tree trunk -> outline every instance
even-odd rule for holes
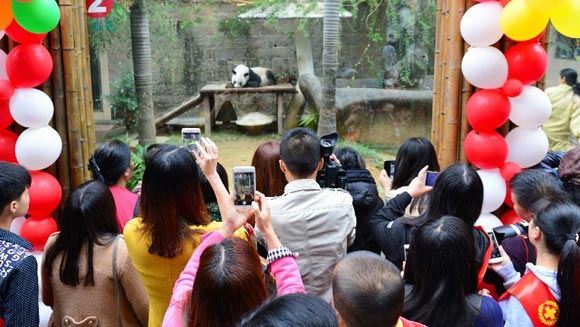
[[[339,36],[339,6],[340,0],[324,0],[324,16],[323,39],[323,76],[322,83],[323,87],[322,96],[322,107],[319,114],[318,134],[321,136],[336,132],[336,110],[335,105],[336,83],[336,73],[338,66],[338,47],[340,39]]]
[[[139,110],[139,123],[138,130],[139,144],[144,145],[156,143],[156,132],[154,118],[152,92],[152,82],[151,53],[150,34],[147,10],[145,4],[145,0],[135,0],[131,8],[130,19],[133,64],[136,93]]]

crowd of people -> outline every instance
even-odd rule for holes
[[[433,186],[426,185],[427,171],[440,171],[434,146],[425,138],[410,138],[398,149],[393,177],[383,170],[377,184],[361,155],[351,148],[337,148],[332,159],[344,169],[348,183],[346,189],[321,188],[316,177],[325,164],[320,148],[320,138],[309,129],[299,128],[288,131],[279,142],[271,141],[258,146],[252,161],[256,171],[256,192],[250,209],[237,207],[228,189],[228,174],[219,162],[219,149],[210,139],[202,138],[194,152],[173,145],[157,144],[148,147],[143,180],[135,190],[125,188],[132,175],[131,154],[127,145],[118,141],[106,142],[97,149],[88,164],[94,178],[71,191],[58,218],[59,231],[48,239],[40,269],[42,288],[39,294],[37,264],[28,242],[8,230],[13,219],[27,214],[31,176],[19,165],[0,162],[0,315],[4,326],[38,326],[38,296],[53,309],[50,326],[262,326],[363,327],[390,326],[577,326],[580,321],[580,205],[578,188],[580,184],[580,147],[565,150],[556,175],[540,166],[520,172],[510,181],[511,197],[517,215],[524,221],[521,234],[501,240],[501,260],[489,262],[494,243],[488,231],[476,225],[483,203],[483,183],[470,165],[459,162],[441,170]],[[385,191],[382,199],[377,185]]]

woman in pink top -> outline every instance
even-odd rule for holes
[[[121,231],[129,220],[133,218],[134,209],[137,202],[138,196],[127,189],[125,184],[130,180],[132,173],[131,153],[129,147],[121,141],[116,140],[104,143],[97,148],[94,154],[89,160],[89,169],[92,173],[93,179],[98,180],[106,184],[109,188],[113,196],[116,208],[117,217],[117,221]]]
[[[217,162],[217,147],[209,140],[203,139],[199,155],[195,157],[215,192],[222,213],[223,225],[218,231],[204,235],[202,243],[197,248],[175,284],[170,304],[163,321],[163,326],[179,327],[184,326],[206,327],[215,326],[235,326],[243,315],[253,310],[268,298],[259,256],[255,248],[246,241],[231,237],[236,230],[245,224],[249,217],[254,216],[257,226],[263,231],[268,247],[268,267],[277,283],[277,295],[296,293],[305,293],[299,269],[294,259],[294,254],[282,246],[271,225],[270,209],[263,194],[257,192],[252,208],[246,212],[240,212],[234,206],[215,169]]]

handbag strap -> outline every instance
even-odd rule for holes
[[[113,258],[112,265],[112,269],[115,288],[115,293],[116,305],[118,321],[118,326],[121,327],[123,326],[121,317],[120,302],[120,295],[119,284],[117,274],[117,262],[118,242],[121,235],[117,235],[114,241]]]

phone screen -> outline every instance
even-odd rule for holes
[[[490,237],[492,241],[492,247],[491,259],[497,259],[502,257],[501,253],[499,250],[499,245],[496,237],[494,232],[492,231],[491,231],[487,233]]]
[[[255,186],[255,172],[234,172],[234,183],[235,195],[234,204],[238,206],[247,206],[251,205],[254,200]]]
[[[384,161],[384,169],[389,177],[393,177],[395,173],[395,161],[393,160],[386,160],[388,161]]]
[[[439,173],[438,172],[428,171],[427,172],[425,183],[426,186],[434,186],[436,180]]]
[[[184,148],[189,149],[187,150],[193,151],[197,150],[197,146],[196,143],[201,140],[201,132],[197,131],[182,131],[182,141]]]

